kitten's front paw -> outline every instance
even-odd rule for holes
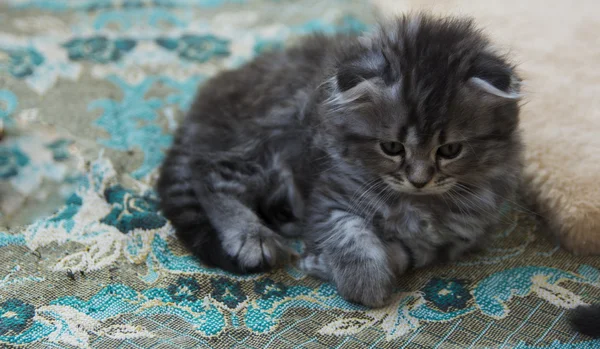
[[[255,225],[248,228],[231,239],[224,244],[227,253],[235,259],[240,268],[246,271],[259,271],[271,268],[297,254],[286,246],[284,240],[279,236],[266,227],[261,225]]]
[[[347,276],[340,277],[336,277],[336,285],[339,293],[344,299],[374,308],[378,308],[388,304],[392,295],[394,278],[386,268],[379,270],[375,268],[368,268],[360,267],[353,271],[343,273]]]

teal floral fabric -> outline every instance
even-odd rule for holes
[[[504,226],[490,233],[491,241],[485,249],[456,262],[410,272],[398,282],[392,303],[383,309],[370,309],[344,301],[330,284],[308,277],[291,264],[270,273],[239,276],[201,265],[175,238],[172,226],[160,213],[154,188],[157,171],[197,87],[222,70],[234,68],[265,51],[281,49],[308,32],[367,32],[373,23],[374,11],[367,1],[259,0],[5,0],[0,3],[0,124],[3,130],[0,146],[0,347],[63,348],[580,348],[600,348],[600,342],[574,333],[567,324],[568,309],[600,300],[599,259],[572,256],[555,245],[535,216],[515,203],[506,208]],[[290,246],[301,252],[301,243],[291,240]]]
[[[209,61],[214,57],[226,57],[230,55],[229,47],[230,43],[229,40],[220,38],[213,35],[183,35],[177,38],[157,38],[156,43],[165,49],[176,52],[179,57],[186,60],[202,63]]]
[[[136,46],[136,41],[128,39],[122,39],[110,40],[104,36],[94,36],[87,38],[75,38],[62,45],[68,50],[68,58],[73,61],[89,60],[98,63],[109,63],[117,61],[127,52]]]

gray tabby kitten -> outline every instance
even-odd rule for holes
[[[421,15],[398,18],[382,25],[368,36],[312,36],[286,51],[266,53],[239,69],[222,73],[203,85],[164,163],[158,185],[164,215],[170,219],[180,239],[204,262],[234,272],[256,272],[275,265],[288,255],[281,236],[299,236],[307,242],[307,251],[299,264],[306,272],[333,282],[343,298],[370,306],[383,306],[388,299],[398,276],[411,267],[420,267],[438,260],[453,259],[470,249],[501,219],[500,206],[512,197],[519,182],[522,146],[518,131],[519,83],[512,66],[494,52],[488,40],[468,20],[435,18]]]

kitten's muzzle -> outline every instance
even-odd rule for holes
[[[407,167],[407,179],[415,188],[420,189],[426,186],[432,179],[434,175],[435,169],[428,163],[424,161],[418,161],[413,164],[408,166]]]

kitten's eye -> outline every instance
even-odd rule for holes
[[[380,145],[382,150],[386,155],[391,156],[399,156],[404,154],[405,150],[403,144],[398,142],[381,142]]]
[[[457,157],[460,153],[462,149],[462,144],[458,143],[449,143],[438,148],[438,152],[437,150],[438,155],[444,158],[448,159],[452,159]]]

